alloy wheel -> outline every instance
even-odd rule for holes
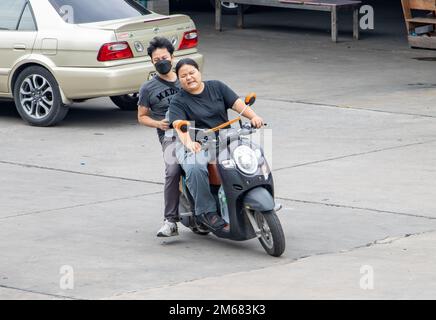
[[[274,245],[273,236],[270,228],[267,221],[266,220],[261,212],[256,211],[255,214],[255,219],[261,231],[261,237],[263,242],[269,249],[273,249]]]
[[[223,1],[222,0],[221,5],[224,7],[228,9],[237,9],[238,7],[238,5],[233,2],[227,2]]]
[[[50,112],[52,108],[54,103],[53,90],[50,84],[47,79],[40,75],[36,74],[32,74],[25,78],[20,87],[20,101],[22,108],[29,117],[39,120],[45,118]]]

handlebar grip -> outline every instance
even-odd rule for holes
[[[187,121],[179,121],[175,126],[175,128],[179,130],[184,133],[186,133],[187,132],[190,125],[191,124]]]

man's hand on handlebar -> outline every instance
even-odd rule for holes
[[[256,116],[251,119],[251,123],[252,127],[259,129],[264,125],[264,122],[262,118],[258,116]]]

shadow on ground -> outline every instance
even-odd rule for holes
[[[16,109],[15,104],[11,101],[0,101],[0,118],[19,118],[19,115]]]
[[[136,111],[122,111],[104,99],[97,99],[81,103],[73,104],[64,120],[56,126],[63,127],[94,128],[100,128],[115,127],[129,125],[137,125]],[[21,120],[14,103],[11,101],[0,101],[0,120],[7,119],[14,119]]]

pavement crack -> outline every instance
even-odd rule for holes
[[[296,261],[292,259],[281,258],[286,260],[280,263],[276,263],[272,266],[270,265],[257,268],[252,270],[239,272],[234,272],[220,275],[208,276],[196,278],[189,279],[184,281],[167,284],[154,287],[147,288],[143,290],[136,290],[115,294],[109,298],[115,299],[118,297],[129,296],[127,295],[143,294],[148,291],[159,289],[170,288],[185,284],[187,284],[208,279],[220,278],[221,277],[231,275],[244,273],[263,270],[277,266],[280,266],[290,264],[290,262]],[[108,298],[103,298],[106,299]]]
[[[116,176],[106,175],[91,173],[82,172],[78,171],[62,169],[50,167],[41,166],[22,163],[6,161],[0,160],[0,164],[4,164],[29,168],[39,169],[65,173],[76,174],[80,175],[97,177],[101,178],[121,180],[125,181],[145,183],[150,184],[159,185],[163,186],[165,183],[147,180],[122,177]]]
[[[83,300],[85,299],[76,298],[74,297],[61,295],[46,293],[33,290],[19,288],[3,285],[0,284],[0,288],[19,291],[29,293],[47,296],[50,297],[61,299],[76,300]]]
[[[316,253],[309,255],[299,257],[295,259],[287,259],[280,263],[246,271],[235,272],[219,275],[190,279],[185,281],[149,288],[142,290],[137,290],[116,294],[108,298],[111,299],[115,299],[124,297],[127,298],[132,298],[132,295],[136,295],[140,298],[146,298],[142,296],[149,291],[163,289],[169,289],[177,286],[196,282],[209,279],[218,279],[227,276],[234,276],[240,274],[245,274],[273,268],[280,266],[290,266],[298,262],[306,260],[314,257],[350,253],[362,249],[383,245],[387,245],[413,236],[418,236],[436,232],[436,230],[430,230],[421,232],[404,234],[396,237],[387,237],[380,239],[361,245],[353,247],[349,249],[344,249],[337,251],[332,251]]]
[[[288,201],[293,202],[308,204],[328,206],[331,207],[344,208],[356,210],[369,211],[377,213],[391,214],[411,217],[432,220],[436,220],[436,217],[431,217],[423,215],[412,214],[410,213],[400,212],[385,210],[376,209],[372,208],[360,207],[331,203],[327,203],[315,201],[304,200],[294,199],[283,197],[275,197],[276,199]]]
[[[392,244],[400,240],[406,239],[406,238],[418,236],[427,234],[432,233],[434,233],[436,230],[426,230],[428,231],[424,231],[415,233],[409,233],[394,237],[389,236],[384,238],[375,240],[366,244],[358,246],[348,249],[341,250],[337,252],[333,252],[329,253],[329,252],[315,254],[303,258],[297,259],[300,260],[310,258],[310,257],[326,255],[331,254],[338,254],[349,253],[360,249],[372,247],[379,245],[385,245]]]
[[[124,200],[128,200],[147,196],[160,194],[164,192],[162,191],[157,191],[159,192],[155,192],[144,194],[140,194],[132,196],[127,197],[115,198],[116,199],[103,200],[68,206],[50,209],[46,209],[33,211],[2,217],[0,217],[0,221],[1,221],[13,218],[38,214],[50,213],[63,210],[84,207],[94,205],[119,201]]]
[[[429,118],[436,118],[436,116],[421,114],[402,112],[397,112],[382,110],[373,109],[371,108],[357,107],[341,105],[321,103],[306,101],[302,100],[282,99],[276,98],[262,97],[262,100],[290,103],[295,103],[308,105],[320,107],[331,108],[335,108],[355,110],[381,113],[398,115],[402,115],[418,117]]]
[[[427,144],[436,142],[436,138],[432,140],[424,141],[389,147],[378,149],[368,151],[364,152],[334,157],[330,158],[303,163],[290,166],[283,167],[276,169],[274,169],[271,171],[276,172],[284,170],[289,169],[317,164],[332,161],[355,157],[372,154],[386,151],[400,149],[414,146]]]

